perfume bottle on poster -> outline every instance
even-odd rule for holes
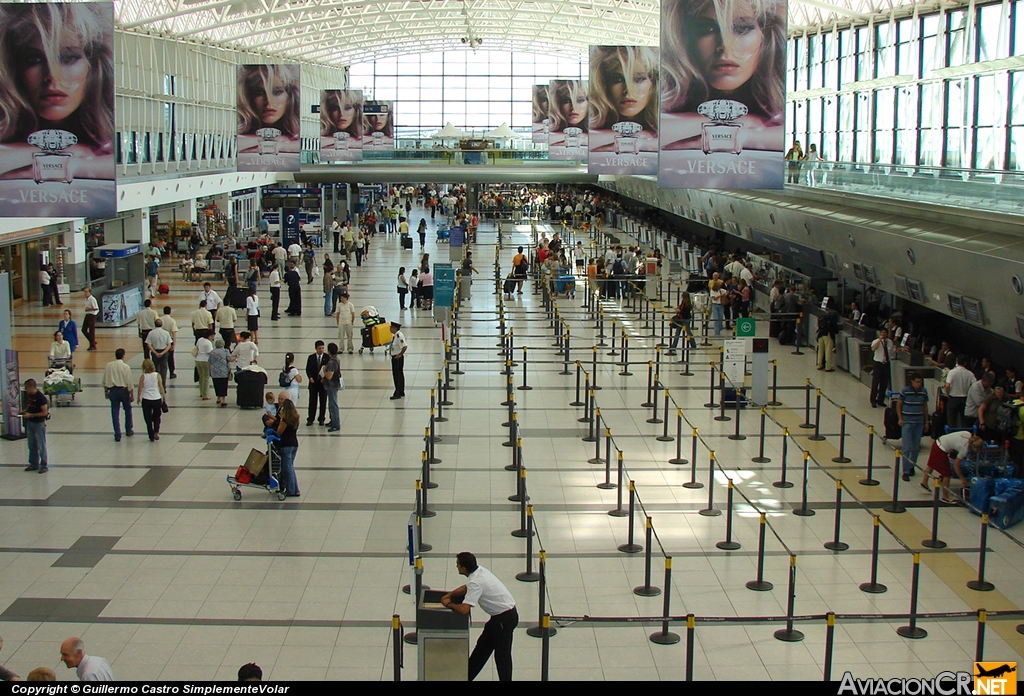
[[[333,136],[335,140],[335,151],[348,151],[350,144],[350,134],[347,132],[335,132]]]
[[[565,148],[576,148],[580,147],[580,137],[583,133],[582,129],[575,127],[566,127],[563,131],[565,138]]]
[[[261,128],[256,131],[256,135],[260,138],[258,152],[261,155],[271,155],[275,156],[279,154],[278,137],[282,134],[281,130],[274,128]]]
[[[644,129],[641,125],[635,122],[627,121],[612,124],[612,130],[616,133],[614,142],[615,148],[615,153],[619,155],[628,154],[639,154],[639,133]]]
[[[742,150],[739,140],[741,125],[735,121],[748,113],[747,106],[737,101],[724,99],[717,99],[701,103],[697,109],[698,113],[712,120],[701,124],[702,138],[702,149],[705,154],[718,153],[740,154]]]
[[[55,182],[71,184],[73,180],[71,169],[72,153],[65,150],[78,143],[78,139],[76,135],[67,131],[58,129],[45,129],[31,133],[27,139],[28,143],[40,149],[40,152],[32,153],[32,169],[34,181],[38,184],[46,182]]]

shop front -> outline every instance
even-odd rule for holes
[[[40,302],[43,296],[40,280],[40,270],[48,264],[53,264],[62,292],[66,292],[71,269],[65,266],[68,260],[65,239],[70,239],[71,231],[69,222],[56,225],[41,227],[0,234],[0,272],[9,273],[12,306],[17,307],[27,302]]]

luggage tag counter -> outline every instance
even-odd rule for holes
[[[103,327],[119,327],[131,322],[143,308],[144,292],[144,259],[140,244],[108,244],[94,249],[93,256],[105,262],[106,268],[101,284],[93,287],[100,309],[97,325]]]

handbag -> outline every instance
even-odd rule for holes
[[[194,358],[198,356],[198,347],[194,346],[192,350],[190,351],[192,356]]]
[[[169,406],[165,400],[161,400],[161,412],[166,414],[169,410]]]
[[[251,472],[243,465],[237,468],[234,478],[235,478],[237,483],[244,484],[250,483],[251,479]]]

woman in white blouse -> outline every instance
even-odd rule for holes
[[[62,359],[68,360],[69,368],[72,355],[71,344],[64,339],[62,331],[59,330],[54,333],[54,340],[51,345],[49,353],[49,357],[50,361]]]

